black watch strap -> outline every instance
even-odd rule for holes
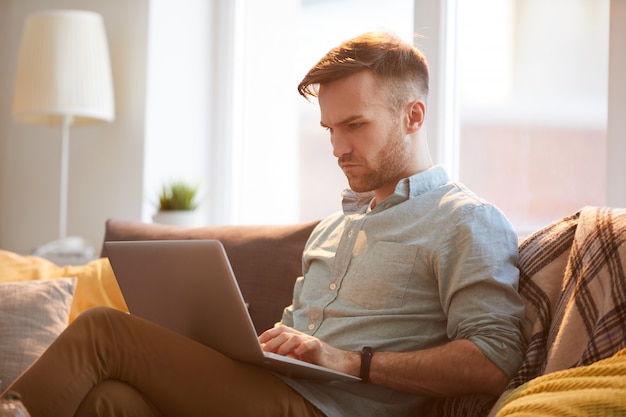
[[[374,354],[372,348],[366,345],[361,351],[361,356],[360,377],[362,383],[368,383],[369,381],[371,362],[373,355]]]

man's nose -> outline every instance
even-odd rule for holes
[[[334,132],[331,136],[331,142],[333,149],[333,155],[337,158],[347,154],[350,154],[352,150],[350,142],[344,137]]]

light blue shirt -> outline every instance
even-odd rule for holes
[[[303,258],[303,275],[295,284],[293,304],[285,309],[282,322],[341,349],[359,351],[364,346],[370,346],[376,351],[410,351],[438,346],[455,339],[468,339],[510,377],[521,364],[523,340],[520,328],[525,309],[517,291],[519,274],[517,267],[518,239],[510,223],[496,207],[479,198],[461,184],[450,182],[443,167],[435,167],[399,181],[394,194],[369,210],[372,194],[357,194],[347,190],[344,195],[344,212],[335,214],[322,221],[312,233],[305,247]],[[284,380],[329,416],[407,416],[424,398],[369,384],[351,383],[320,383],[286,378]]]

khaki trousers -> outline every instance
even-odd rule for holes
[[[232,360],[205,346],[143,320],[109,308],[98,307],[81,314],[50,347],[10,388],[21,394],[24,402],[32,417],[109,416],[217,417],[222,416],[302,416],[321,417],[322,413],[272,373],[260,368]]]

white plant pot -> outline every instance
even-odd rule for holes
[[[201,218],[197,210],[169,210],[167,211],[159,211],[153,215],[153,222],[159,224],[176,226],[187,227],[197,227],[201,226]]]

